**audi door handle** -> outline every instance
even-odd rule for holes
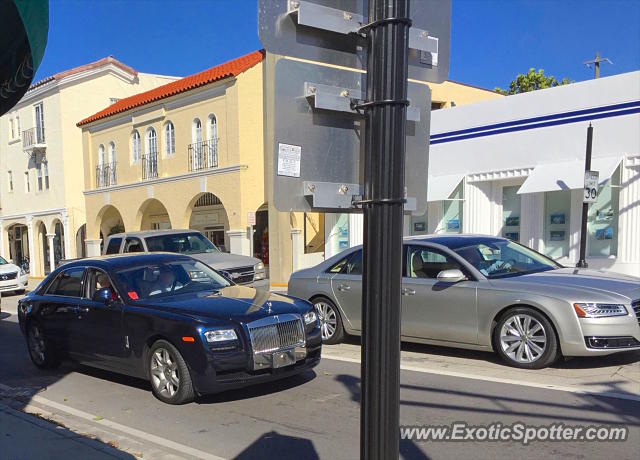
[[[336,288],[340,291],[347,291],[351,289],[351,286],[342,284],[341,284]]]
[[[407,288],[403,288],[401,292],[403,293],[401,294],[407,296],[414,295],[415,295],[416,291],[413,289]]]

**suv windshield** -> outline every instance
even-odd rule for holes
[[[9,263],[2,257],[0,257],[0,265],[4,265]]]
[[[180,260],[146,266],[141,266],[119,270],[115,272],[116,282],[130,300],[142,300],[165,297],[173,295],[207,291],[216,291],[231,284],[225,278],[201,262],[194,260]]]
[[[218,248],[200,233],[184,233],[182,234],[171,234],[148,237],[145,238],[147,246],[149,252],[169,252],[185,254],[192,254],[205,253],[220,252]]]
[[[462,257],[488,278],[497,278],[515,276],[561,268],[561,266],[552,260],[532,250],[514,242],[506,240],[490,240],[476,243],[453,249],[456,253]]]

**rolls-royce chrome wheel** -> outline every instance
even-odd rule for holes
[[[343,338],[344,332],[341,318],[336,306],[329,300],[325,298],[319,298],[314,301],[314,306],[316,310],[320,324],[322,337],[323,342],[327,344],[335,344],[341,342]]]
[[[177,349],[170,343],[164,340],[158,340],[151,349],[149,355],[149,375],[153,392],[156,397],[162,401],[171,404],[183,404],[192,401],[195,396],[195,392],[186,363]]]
[[[500,319],[494,331],[494,343],[498,352],[506,362],[515,367],[534,369],[546,367],[553,363],[557,357],[558,353],[557,341],[554,329],[548,319],[538,311],[528,307],[517,307],[506,312]]]
[[[158,348],[154,353],[151,360],[151,377],[153,386],[159,393],[168,398],[173,397],[178,391],[180,387],[180,379],[177,366],[176,359],[166,348]]]

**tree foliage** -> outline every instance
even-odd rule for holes
[[[497,87],[494,90],[494,92],[505,95],[510,95],[528,92],[548,88],[569,84],[574,82],[565,77],[560,82],[553,76],[545,76],[543,68],[537,71],[533,68],[530,68],[527,74],[518,74],[515,80],[510,83],[508,90]]]

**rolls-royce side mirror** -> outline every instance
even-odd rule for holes
[[[437,276],[437,280],[441,282],[455,283],[467,279],[465,275],[458,269],[450,269],[444,270],[439,272]]]
[[[98,290],[93,294],[92,299],[94,301],[109,306],[113,301],[113,297],[112,290],[108,287],[102,288]]]

